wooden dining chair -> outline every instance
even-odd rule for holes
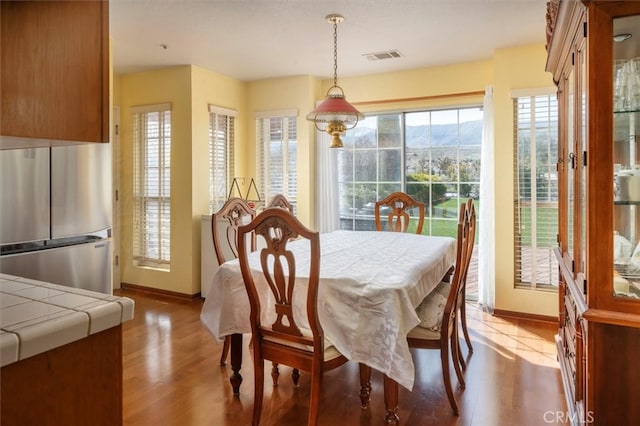
[[[268,207],[278,207],[283,208],[289,210],[294,215],[294,211],[293,206],[287,199],[283,194],[275,194],[267,206]]]
[[[374,208],[376,230],[380,231],[384,230],[398,232],[407,232],[410,218],[409,211],[418,208],[418,220],[416,230],[416,234],[421,234],[425,217],[425,204],[416,200],[409,195],[403,192],[393,192],[383,199],[376,202]],[[385,226],[383,226],[382,213],[381,211],[383,207],[388,207],[390,210],[386,218]]]
[[[250,207],[246,201],[240,198],[231,198],[225,202],[220,210],[212,214],[212,219],[211,221],[213,245],[219,266],[227,261],[238,257],[237,236],[238,238],[238,228],[246,222],[249,222],[255,218],[256,212]],[[225,336],[220,362],[220,365],[225,365],[229,351],[231,336]],[[254,251],[256,247],[255,235],[249,236],[251,243],[251,250]]]
[[[467,278],[473,252],[473,248],[475,245],[476,224],[475,223],[475,208],[473,199],[469,198],[466,203],[467,207],[467,210],[472,210],[473,220],[474,220],[472,233],[469,237],[471,241],[467,242],[471,245],[471,252],[467,261],[463,279],[464,281],[460,306],[459,318],[464,337],[469,353],[473,353],[473,348],[468,331],[466,317],[466,288]],[[460,355],[460,362],[464,370],[467,367],[463,357]]]
[[[274,368],[274,385],[277,385],[277,365],[281,363],[311,373],[310,407],[308,417],[308,425],[316,425],[318,420],[323,374],[347,362],[346,358],[332,345],[325,340],[323,329],[319,321],[317,306],[320,264],[320,244],[319,233],[307,229],[288,210],[279,208],[267,208],[249,224],[239,228],[238,246],[240,267],[250,303],[250,319],[252,332],[255,394],[252,424],[259,425],[262,408],[264,380],[264,360],[272,360]],[[265,242],[266,247],[260,250],[260,271],[252,270],[249,263],[249,254],[244,235],[253,233]],[[294,254],[288,247],[295,239],[295,244],[308,244],[310,249],[309,269],[302,272]],[[263,323],[262,310],[268,308],[262,304],[268,299],[274,304],[275,318],[274,323]],[[298,291],[306,293],[305,308],[294,308],[293,302]]]
[[[456,257],[455,269],[451,283],[443,282],[439,283],[435,290],[430,293],[415,310],[422,322],[408,333],[408,343],[411,348],[432,349],[440,350],[443,376],[445,388],[453,413],[457,416],[459,412],[452,388],[449,367],[449,360],[451,356],[460,387],[464,388],[465,384],[461,369],[462,364],[459,346],[459,328],[458,317],[464,315],[466,275],[474,247],[476,224],[476,216],[473,201],[471,199],[460,206],[458,226]]]

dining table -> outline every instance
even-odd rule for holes
[[[450,237],[421,235],[395,232],[339,230],[320,234],[320,275],[318,301],[318,314],[326,339],[348,359],[368,366],[384,374],[385,420],[387,424],[398,424],[398,384],[412,391],[414,383],[415,368],[407,341],[408,332],[420,323],[415,309],[453,267],[456,255],[456,240]],[[216,339],[222,343],[225,336],[231,335],[231,366],[233,372],[230,379],[234,394],[239,394],[242,379],[240,372],[242,361],[242,334],[252,333],[249,318],[250,307],[238,260],[234,259],[220,265],[213,277],[201,313],[201,321]],[[304,280],[310,258],[309,246],[296,239],[288,244],[296,259],[297,278]],[[256,275],[261,274],[259,250],[249,254],[249,265]],[[306,295],[294,296],[294,309],[305,310]],[[276,314],[264,308],[262,321],[267,321]],[[268,297],[266,288],[263,296]]]

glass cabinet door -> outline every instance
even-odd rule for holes
[[[578,61],[579,79],[578,81],[579,93],[577,105],[578,121],[578,139],[577,143],[579,152],[580,161],[578,165],[578,172],[580,183],[580,206],[576,206],[579,211],[578,216],[580,219],[579,227],[580,235],[579,239],[580,243],[580,248],[579,265],[576,267],[579,272],[585,273],[585,261],[587,257],[587,229],[586,225],[587,221],[587,175],[586,160],[585,156],[587,151],[587,66],[585,47],[586,44],[584,38],[577,53]]]
[[[586,58],[586,38],[578,38],[574,59],[576,85],[575,102],[575,158],[574,165],[575,169],[574,190],[575,217],[574,222],[575,243],[574,252],[574,274],[577,286],[587,295],[588,288],[585,282],[586,278],[587,238],[586,226],[587,214],[587,172],[586,163],[587,141],[587,129],[586,125],[587,109],[586,101],[587,87]]]
[[[577,168],[577,172],[580,183],[580,194],[578,207],[579,209],[578,216],[580,256],[579,257],[579,265],[576,265],[577,272],[585,273],[585,263],[587,246],[586,229],[587,204],[586,200],[587,190],[587,170],[585,166],[586,162],[585,156],[587,151],[586,103],[587,83],[585,41],[584,38],[576,55],[578,59],[577,64],[579,68],[579,96],[577,96],[578,130],[579,133],[577,141],[578,156],[579,160]]]
[[[635,29],[640,28],[640,16],[614,18],[613,59],[613,168],[614,175],[613,244],[614,253],[613,292],[616,297],[640,298],[640,135],[640,41],[636,30],[636,37],[628,37]]]
[[[567,171],[566,175],[567,179],[567,222],[567,253],[572,261],[574,257],[574,189],[575,180],[574,176],[575,164],[575,139],[574,135],[575,105],[574,73],[572,69],[568,76],[565,86],[567,93],[567,110],[566,129],[567,135],[566,142],[567,154],[566,159]]]

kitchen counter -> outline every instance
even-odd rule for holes
[[[87,337],[118,325],[133,318],[134,304],[130,298],[112,296],[91,291],[48,283],[4,274],[0,274],[0,366],[4,366]]]
[[[123,388],[122,323],[132,319],[134,314],[134,302],[130,299],[8,275],[0,273],[0,345],[1,377],[0,422],[3,426],[31,424],[99,424],[122,425],[122,392]]]

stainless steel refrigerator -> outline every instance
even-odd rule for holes
[[[97,291],[108,294],[112,293],[111,274],[111,144],[96,144],[5,150],[0,150],[0,272],[75,287]]]

